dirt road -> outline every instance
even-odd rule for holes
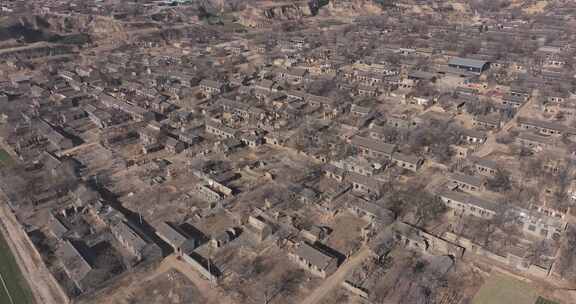
[[[9,208],[6,195],[0,189],[0,214],[1,230],[17,262],[19,267],[31,290],[36,304],[62,304],[69,303],[68,298],[53,277],[43,262],[41,257]]]
[[[323,283],[319,286],[302,302],[299,304],[315,304],[319,303],[323,298],[336,288],[340,287],[349,272],[361,264],[369,255],[369,249],[366,247],[362,247],[360,251],[356,254],[347,260],[340,266],[336,272],[322,282]]]

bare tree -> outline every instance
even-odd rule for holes
[[[498,169],[495,176],[487,181],[487,186],[491,191],[498,192],[504,192],[508,191],[512,189],[511,179],[509,173],[503,169]]]

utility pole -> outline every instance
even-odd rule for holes
[[[140,206],[138,207],[139,211],[138,209],[139,221],[140,225],[142,225],[142,212],[141,214],[142,210]]]

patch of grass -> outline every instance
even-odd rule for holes
[[[542,297],[538,297],[538,298],[535,303],[536,304],[559,304],[558,302],[546,299]]]
[[[0,272],[12,299],[15,304],[33,304],[34,302],[31,292],[24,278],[23,277],[11,251],[4,239],[2,235],[0,235]],[[10,298],[1,282],[0,284],[0,303],[11,304]]]
[[[4,167],[13,165],[14,164],[14,160],[12,158],[5,150],[1,149],[0,150],[0,167]]]
[[[527,284],[519,280],[503,274],[493,274],[488,279],[473,299],[472,304],[507,304],[511,303],[518,304],[534,304],[537,298],[536,292]]]

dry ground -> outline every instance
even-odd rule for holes
[[[116,297],[110,303],[117,304],[126,304],[130,303],[149,304],[159,303],[174,304],[197,304],[206,303],[206,299],[198,288],[182,274],[175,270],[170,270],[152,279],[141,284],[139,288],[135,288],[127,295]]]
[[[276,247],[270,247],[269,250],[257,256],[251,252],[245,251],[241,253],[237,251],[234,262],[236,266],[228,269],[232,274],[224,280],[223,288],[233,294],[236,302],[249,304],[252,303],[263,303],[267,296],[270,304],[278,304],[299,303],[317,287],[321,279],[311,277],[306,273],[288,260],[287,254]]]
[[[361,228],[366,226],[367,222],[359,218],[348,212],[344,212],[336,217],[330,224],[330,226],[333,230],[329,237],[327,245],[343,254],[346,254],[352,250],[359,247],[361,243],[360,239],[361,235]]]

